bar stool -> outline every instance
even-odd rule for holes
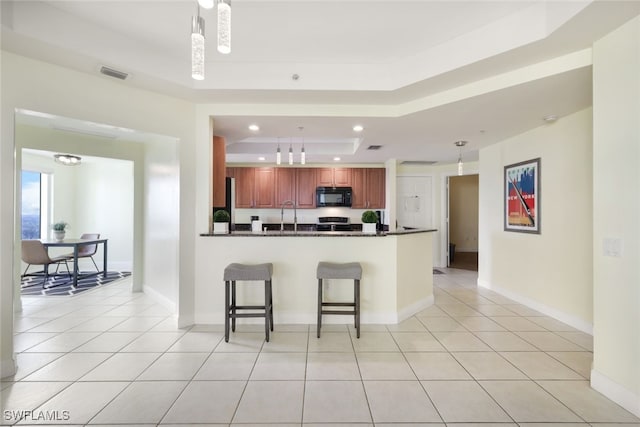
[[[233,332],[235,332],[236,318],[265,317],[265,327],[266,341],[269,342],[269,330],[273,331],[273,309],[272,286],[272,275],[273,267],[271,263],[251,265],[235,263],[231,263],[224,270],[225,292],[225,342],[229,342],[229,324],[231,319],[231,327]],[[265,281],[265,298],[264,305],[244,306],[236,305],[236,281]],[[237,310],[263,310],[262,312],[242,313],[238,313]]]
[[[339,263],[319,262],[317,268],[318,289],[317,330],[317,337],[320,338],[321,323],[323,314],[348,315],[354,315],[357,338],[360,338],[360,282],[362,274],[362,268],[360,264],[356,262],[350,263]],[[354,302],[327,302],[323,301],[323,279],[354,279]],[[353,310],[324,310],[323,307],[353,307]]]

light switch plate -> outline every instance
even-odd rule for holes
[[[603,243],[603,255],[613,257],[621,257],[623,252],[623,240],[620,238],[604,238]]]

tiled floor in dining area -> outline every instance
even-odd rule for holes
[[[290,425],[431,426],[458,423],[499,423],[504,426],[534,423],[561,423],[567,427],[582,425],[614,426],[640,425],[640,420],[588,387],[592,355],[592,337],[497,294],[476,287],[477,272],[443,268],[445,274],[434,276],[436,304],[398,325],[364,325],[360,340],[356,339],[352,326],[325,325],[321,339],[315,338],[315,325],[278,325],[270,343],[265,343],[262,325],[241,326],[226,344],[220,327],[197,326],[180,331],[168,311],[144,294],[131,294],[128,280],[72,298],[25,297],[24,308],[15,325],[15,344],[19,369],[16,377],[1,383],[3,425],[16,423],[17,411],[31,411],[20,424],[161,425],[213,424],[218,425]]]

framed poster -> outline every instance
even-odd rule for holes
[[[539,234],[541,230],[540,225],[540,158],[530,160],[510,165],[504,167],[504,230],[518,232],[535,233]]]

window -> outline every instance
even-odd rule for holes
[[[32,171],[23,170],[21,176],[21,182],[22,186],[21,191],[22,195],[21,214],[21,233],[22,239],[38,239],[46,237],[47,233],[48,213],[48,198],[50,176],[44,173]]]

